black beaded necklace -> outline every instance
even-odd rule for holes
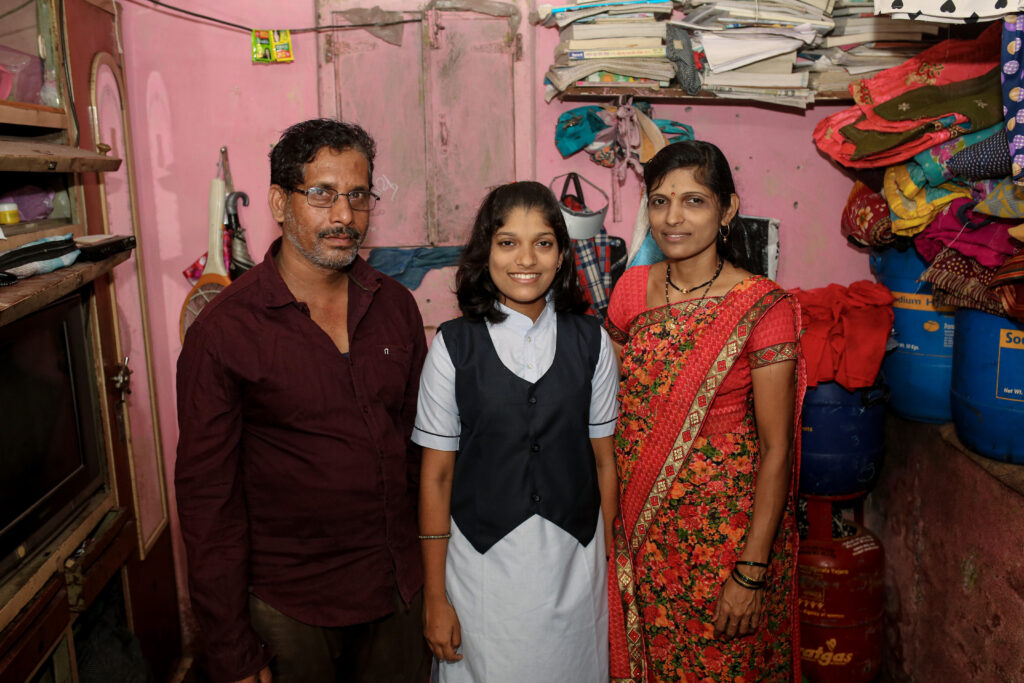
[[[671,278],[671,267],[670,263],[666,262],[666,271],[665,290],[666,304],[670,303],[669,294],[669,286],[683,294],[686,294],[706,286],[707,288],[701,298],[705,297],[714,281],[718,278],[723,268],[724,260],[719,259],[715,273],[709,280],[689,288],[681,288],[674,283]]]

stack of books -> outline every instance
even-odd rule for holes
[[[541,5],[537,8],[538,23],[559,28],[560,41],[555,50],[553,62],[546,75],[550,86],[547,99],[573,85],[583,85],[660,87],[667,86],[675,75],[675,67],[667,57],[666,45],[667,21],[674,7],[672,1],[656,0],[613,0],[596,2],[586,2],[560,7]]]
[[[835,94],[847,91],[851,83],[909,59],[938,39],[940,23],[874,15],[873,0],[677,0],[678,5],[662,0],[599,0],[558,7],[539,5],[535,22],[560,29],[560,40],[548,73],[548,100],[573,85],[666,87],[675,75],[675,67],[667,57],[667,48],[681,48],[679,42],[666,46],[669,25],[681,26],[688,32],[705,91],[723,97],[763,101],[788,106],[805,107],[814,102],[816,92]]]
[[[846,92],[852,83],[886,69],[899,65],[939,40],[940,24],[932,21],[900,19],[875,14],[872,0],[836,0],[831,15],[836,26],[814,48],[801,52],[801,57],[808,60],[812,86],[819,92]]]
[[[751,99],[789,106],[806,107],[815,100],[807,71],[796,69],[798,52],[812,46],[835,27],[829,13],[833,0],[691,0],[683,17],[673,22],[693,32],[694,49],[706,64],[703,74],[703,89],[720,97]]]

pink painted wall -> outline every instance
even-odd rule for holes
[[[259,261],[279,231],[266,209],[270,145],[289,124],[317,115],[315,40],[313,34],[295,35],[296,64],[252,66],[248,34],[164,10],[141,0],[123,2],[122,22],[128,96],[135,147],[138,200],[144,242],[154,363],[168,484],[172,487],[177,433],[174,384],[175,364],[180,348],[178,328],[181,307],[190,288],[181,271],[206,250],[208,182],[216,175],[220,147],[227,145],[236,189],[250,194],[250,207],[239,207],[241,223],[247,230],[251,254]],[[311,26],[315,22],[312,3],[283,3],[272,0],[230,0],[226,1],[178,0],[178,6],[241,24],[270,28]],[[180,600],[187,606],[183,553],[172,491],[170,501]],[[186,617],[185,640],[190,641],[194,630]]]
[[[266,210],[265,193],[269,180],[268,151],[282,129],[294,122],[318,115],[316,41],[314,34],[294,34],[296,62],[291,65],[251,65],[248,34],[162,9],[142,0],[123,0],[121,13],[129,106],[135,144],[139,205],[144,239],[154,363],[168,479],[172,485],[177,430],[174,403],[174,367],[179,350],[178,325],[180,309],[189,287],[180,272],[205,250],[208,182],[215,175],[219,147],[228,145],[236,189],[249,193],[252,203],[239,211],[254,256],[258,261],[279,231]],[[847,247],[838,230],[838,217],[853,181],[815,151],[810,135],[817,120],[842,107],[820,106],[807,113],[729,104],[655,104],[655,116],[691,124],[699,137],[718,143],[733,163],[744,213],[781,218],[782,254],[779,279],[784,286],[817,287],[833,281],[845,284],[868,276],[867,258]],[[574,169],[611,193],[610,173],[581,154],[563,160],[552,142],[558,114],[581,103],[543,103],[541,82],[558,35],[551,29],[538,29],[523,23],[528,64],[535,74],[533,100],[516,106],[533,119],[520,130],[536,131],[536,139],[519,139],[518,159],[534,160],[516,166],[546,184],[557,175]],[[178,0],[178,6],[248,26],[267,28],[295,28],[315,25],[315,3],[282,3],[271,0]],[[622,189],[622,221],[607,221],[608,231],[629,238],[641,183],[631,176]],[[186,605],[182,552],[172,494],[172,523],[179,573],[179,592]],[[192,635],[186,621],[186,640]]]

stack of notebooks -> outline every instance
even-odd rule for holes
[[[813,46],[835,27],[830,15],[833,0],[691,0],[683,17],[675,22],[693,32],[695,49],[706,64],[703,75],[703,89],[722,97],[754,100],[787,106],[805,107],[815,101],[808,70],[797,68],[798,53]]]
[[[656,0],[611,0],[556,7],[541,4],[537,11],[537,23],[559,28],[560,38],[548,76],[548,99],[574,85],[665,87],[675,75],[675,66],[666,57],[667,26],[674,24],[685,28],[690,35],[704,90],[722,97],[756,100],[788,106],[805,107],[814,102],[815,92],[845,93],[853,82],[905,61],[938,40],[939,23],[874,15],[873,0],[679,0],[678,4]]]
[[[561,7],[542,5],[537,10],[539,22],[544,25],[558,27],[561,36],[547,78],[550,86],[547,99],[573,85],[629,86],[658,88],[668,85],[675,75],[675,67],[667,57],[666,46],[667,20],[673,9],[672,0],[618,0],[620,1],[587,2]]]

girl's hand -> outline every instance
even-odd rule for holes
[[[456,662],[464,657],[456,652],[461,643],[461,628],[456,612],[450,603],[444,597],[425,601],[424,610],[424,635],[430,649],[434,655],[440,661]]]
[[[723,584],[716,607],[714,616],[715,632],[715,637],[724,636],[727,640],[752,634],[757,630],[762,610],[762,590],[750,590],[739,585],[729,576]]]

